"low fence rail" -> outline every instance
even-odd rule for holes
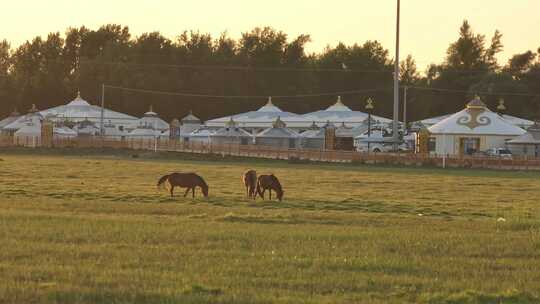
[[[515,156],[511,159],[470,156],[446,156],[427,154],[405,153],[368,153],[364,152],[315,149],[288,149],[257,145],[223,144],[200,142],[185,142],[181,141],[146,138],[130,139],[93,137],[54,138],[47,143],[43,143],[39,137],[16,138],[2,135],[0,139],[0,147],[14,147],[18,146],[35,147],[68,148],[106,148],[196,153],[203,154],[216,154],[226,156],[233,156],[287,160],[294,161],[345,162],[373,164],[380,164],[414,166],[431,166],[461,168],[483,168],[509,170],[540,170],[540,158],[521,157]]]

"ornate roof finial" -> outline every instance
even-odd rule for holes
[[[319,129],[318,125],[314,122],[316,121],[313,121],[311,127],[310,125],[310,129],[315,130]]]
[[[151,103],[149,107],[149,112],[153,112],[153,106]]]
[[[27,112],[32,113],[38,112],[38,110],[35,104],[32,104],[32,106],[30,110]]]
[[[275,120],[273,124],[273,128],[285,128],[286,126],[286,125],[281,119],[279,115],[276,120]]]
[[[506,110],[506,106],[504,104],[504,99],[502,98],[500,98],[498,102],[499,102],[498,107],[497,105],[497,110],[500,112],[502,112]]]
[[[270,96],[269,95],[267,105],[270,106],[272,106],[273,105],[272,101],[272,97]]]
[[[236,126],[236,122],[234,121],[232,116],[231,116],[229,121],[225,124],[227,128],[232,128]]]
[[[77,95],[76,99],[83,99],[81,97],[80,90],[77,91]]]
[[[466,107],[469,109],[485,109],[486,107],[486,106],[482,101],[480,97],[476,94],[473,100],[468,103]]]
[[[337,99],[336,105],[343,105],[341,98],[341,96],[338,96]]]

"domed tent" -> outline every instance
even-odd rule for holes
[[[540,157],[540,122],[536,122],[534,125],[528,128],[526,133],[518,137],[507,142],[507,145],[513,154],[518,155],[522,155],[532,157]]]
[[[150,129],[162,131],[166,131],[170,128],[169,124],[159,117],[157,113],[153,111],[153,107],[150,105],[149,111],[145,113],[143,117],[135,122],[130,128],[134,130],[137,129]]]
[[[102,108],[98,106],[89,104],[88,102],[81,97],[80,92],[78,92],[76,98],[67,104],[40,111],[42,115],[50,118],[55,123],[66,121],[73,123],[77,123],[86,120],[90,121],[100,129],[101,121]],[[122,129],[131,125],[136,122],[139,118],[122,113],[110,110],[105,108],[103,111],[103,117],[104,123],[108,123],[113,125],[117,128]]]
[[[525,133],[525,130],[513,125],[496,113],[489,110],[479,97],[475,97],[472,101],[468,103],[465,109],[452,115],[428,128],[431,135],[430,140],[432,143],[429,151],[438,154],[448,154],[452,155],[469,154],[479,151],[484,151],[491,148],[495,148],[504,147],[506,142]]]
[[[278,117],[288,125],[293,128],[308,128],[311,122],[305,119],[300,115],[294,113],[283,111],[278,107],[273,104],[271,96],[269,97],[268,102],[262,107],[255,111],[251,111],[244,113],[213,119],[206,121],[206,125],[211,128],[223,128],[231,118],[236,122],[237,126],[249,131],[254,134],[258,131],[272,126],[272,124]]]
[[[256,135],[255,141],[257,145],[268,146],[278,148],[295,149],[300,147],[300,142],[301,138],[300,134],[293,130],[287,127],[286,123],[281,120],[279,116],[273,123],[271,128],[268,128]]]
[[[311,149],[321,149],[324,147],[325,139],[325,129],[320,127],[314,122],[313,122],[309,130],[300,133],[301,139],[301,144],[302,148]]]
[[[221,128],[215,132],[210,135],[210,140],[212,144],[238,144],[245,145],[252,144],[253,140],[253,136],[248,132],[239,127],[232,117],[231,117],[229,121],[225,127]]]
[[[21,128],[28,125],[29,122],[38,123],[43,119],[43,115],[39,111],[33,103],[31,109],[29,109],[27,114],[18,117],[8,124],[5,125],[2,129],[2,133],[12,135]]]
[[[369,114],[359,111],[354,111],[344,104],[343,103],[340,96],[338,96],[336,103],[324,110],[321,110],[301,115],[307,120],[316,122],[320,126],[322,126],[328,122],[335,124],[345,124],[349,127],[354,127],[362,124],[367,118]],[[390,123],[392,120],[385,118],[374,115],[371,115],[373,121],[377,123]]]
[[[0,121],[0,130],[3,130],[4,127],[10,124],[15,121],[21,117],[20,113],[18,113],[16,109],[9,115],[9,116],[1,120]]]

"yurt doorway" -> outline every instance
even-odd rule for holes
[[[474,153],[479,151],[480,147],[480,138],[461,138],[460,141],[460,154],[464,155],[462,154],[470,155]]]

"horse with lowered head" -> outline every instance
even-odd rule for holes
[[[195,197],[195,188],[200,187],[205,198],[209,197],[208,196],[208,192],[209,188],[207,184],[202,177],[194,173],[175,173],[177,172],[162,176],[157,183],[158,188],[162,186],[167,182],[169,183],[170,187],[170,193],[172,198],[174,195],[174,187],[178,187],[187,188],[185,192],[184,196],[185,198],[191,189],[192,191],[192,197]]]
[[[257,175],[255,170],[247,170],[243,175],[242,180],[245,186],[246,190],[246,197],[251,198],[255,200],[257,198],[256,197]]]
[[[274,190],[279,201],[281,201],[283,197],[284,192],[280,183],[276,176],[272,174],[268,175],[260,175],[257,180],[257,192],[262,199],[264,200],[264,194],[266,190],[269,190],[269,199],[271,200],[272,199],[271,194],[273,189]]]

